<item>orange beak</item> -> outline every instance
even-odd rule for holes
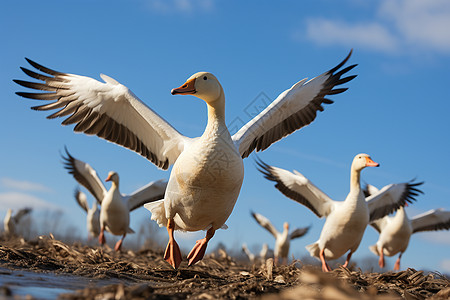
[[[194,78],[187,81],[181,86],[177,88],[173,89],[172,88],[171,94],[174,95],[179,94],[183,95],[188,94],[194,94],[196,93],[195,86],[195,78]]]
[[[379,167],[380,164],[373,161],[371,158],[367,157],[366,158],[366,166],[369,167]]]
[[[105,182],[111,181],[111,175],[107,175],[109,176],[105,179]]]

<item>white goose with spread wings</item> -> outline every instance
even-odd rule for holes
[[[434,209],[409,219],[403,206],[399,208],[394,216],[386,216],[375,221],[370,224],[379,234],[379,238],[376,244],[369,247],[372,252],[379,257],[379,266],[384,269],[385,263],[384,256],[393,256],[400,253],[394,265],[394,270],[399,270],[401,257],[406,250],[409,244],[410,238],[413,233],[427,231],[450,230],[450,211],[446,211],[442,208],[438,209]],[[371,185],[367,185],[366,189],[368,196],[378,190]]]
[[[96,171],[88,164],[73,157],[66,149],[67,157],[62,156],[65,161],[65,167],[74,178],[90,192],[101,206],[99,220],[100,224],[99,241],[102,245],[106,242],[104,234],[104,229],[115,235],[122,235],[122,238],[116,243],[115,248],[116,251],[120,250],[123,240],[127,233],[135,233],[129,226],[130,220],[130,212],[146,203],[158,200],[164,197],[167,182],[163,180],[155,181],[151,182],[143,187],[128,195],[121,194],[119,188],[119,177],[117,173],[110,171],[105,181],[112,181],[111,189],[107,190],[99,178]]]
[[[93,201],[92,207],[89,208],[87,200],[86,194],[81,191],[77,187],[74,194],[75,199],[81,208],[87,213],[86,218],[86,224],[88,232],[88,240],[92,237],[97,238],[100,232],[100,211],[98,207],[97,201]]]
[[[17,234],[17,227],[21,219],[25,216],[31,212],[31,208],[24,208],[17,211],[18,212],[14,215],[13,216],[13,211],[12,209],[8,209],[4,219],[4,230],[7,235],[14,236]]]
[[[262,215],[257,213],[251,212],[251,214],[256,221],[260,225],[268,231],[274,236],[275,240],[274,254],[275,264],[277,264],[280,257],[285,265],[287,264],[290,245],[290,241],[297,238],[304,236],[308,232],[310,227],[298,228],[294,229],[290,234],[289,231],[289,223],[285,222],[283,225],[283,232],[279,232],[273,225],[268,218]]]
[[[409,183],[393,184],[385,187],[377,193],[366,199],[360,185],[360,173],[366,167],[376,167],[380,165],[374,162],[368,154],[359,154],[354,157],[351,167],[350,186],[350,192],[344,201],[334,201],[300,173],[296,171],[292,172],[268,165],[261,161],[257,162],[266,179],[276,182],[275,187],[288,197],[306,206],[320,218],[325,216],[326,220],[319,239],[316,243],[306,246],[311,255],[320,259],[322,263],[322,271],[331,271],[326,261],[328,259],[337,259],[349,251],[344,267],[347,266],[352,255],[358,248],[368,223],[384,216],[390,213],[408,201],[414,200],[414,196],[420,191],[415,187],[423,183]]]
[[[43,83],[15,80],[16,83],[28,88],[46,91],[42,93],[17,92],[20,96],[33,99],[54,101],[49,104],[33,107],[37,110],[59,110],[47,118],[68,117],[61,124],[76,124],[74,131],[95,135],[130,149],[142,155],[162,169],[166,169],[173,165],[164,201],[154,202],[146,206],[160,226],[167,226],[169,239],[164,258],[176,269],[181,262],[181,253],[173,235],[174,230],[196,231],[207,230],[206,238],[198,241],[188,256],[189,266],[202,259],[208,242],[219,228],[224,227],[225,223],[232,211],[239,194],[244,175],[242,158],[247,157],[253,150],[262,151],[278,140],[309,124],[316,118],[317,112],[323,110],[322,104],[333,103],[326,96],[344,92],[347,88],[334,88],[353,79],[356,75],[341,77],[357,65],[341,69],[350,57],[351,53],[336,67],[308,81],[304,79],[282,93],[264,110],[235,134],[231,136],[225,123],[225,93],[217,78],[209,72],[200,72],[193,75],[181,87],[172,90],[172,94],[192,95],[205,101],[207,105],[208,121],[203,135],[198,138],[189,138],[182,135],[163,119],[135,96],[128,88],[106,75],[102,75],[103,83],[88,77],[54,71],[27,59],[32,66],[46,74],[40,74],[24,68],[21,69],[30,77],[43,81]]]

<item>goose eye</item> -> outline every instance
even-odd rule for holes
[[[204,76],[203,79],[206,80],[207,80],[207,76]]]

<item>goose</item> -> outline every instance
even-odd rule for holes
[[[310,227],[301,228],[297,228],[290,233],[289,232],[289,223],[284,221],[283,228],[283,232],[279,232],[273,225],[268,218],[258,213],[251,212],[252,217],[256,220],[256,222],[269,232],[275,237],[274,258],[275,265],[277,265],[280,257],[285,265],[287,264],[290,245],[290,241],[297,238],[304,236],[308,232]]]
[[[87,200],[86,194],[82,192],[78,187],[74,194],[76,200],[80,207],[87,213],[86,222],[88,233],[88,239],[90,240],[91,237],[96,238],[99,236],[100,230],[100,211],[96,202],[94,201],[91,208],[89,208]]]
[[[252,264],[255,263],[257,257],[249,250],[246,244],[247,243],[243,243],[241,248],[242,250],[246,255]]]
[[[270,256],[269,252],[273,252],[274,251],[270,250],[267,243],[263,243],[263,244],[259,253],[259,257],[251,252],[248,248],[246,243],[243,243],[241,249],[242,247],[242,251],[245,253],[249,260],[252,264],[255,263],[258,259],[262,262],[266,262],[265,261],[269,254]]]
[[[15,236],[17,233],[17,227],[20,221],[23,217],[31,212],[31,208],[22,208],[24,209],[20,209],[13,217],[13,211],[12,209],[8,209],[4,219],[4,228],[5,234],[11,236]]]
[[[115,245],[115,252],[120,250],[124,239],[127,233],[134,233],[134,230],[129,227],[130,219],[130,212],[140,207],[149,202],[158,200],[163,198],[167,184],[164,180],[155,181],[151,182],[132,193],[128,195],[121,194],[119,188],[119,174],[113,171],[110,171],[105,181],[112,181],[111,187],[108,191],[101,181],[96,172],[89,164],[75,158],[66,150],[66,156],[62,156],[65,168],[72,174],[76,181],[87,189],[95,198],[101,207],[99,217],[100,230],[98,235],[99,243],[103,246],[106,242],[104,234],[105,229],[114,235],[122,235],[121,239]]]
[[[263,243],[263,244],[260,251],[259,256],[262,261],[265,261],[268,256],[270,255],[269,252],[274,252],[270,249],[269,248],[267,243]]]
[[[369,247],[372,252],[379,257],[379,267],[385,268],[385,255],[390,257],[400,253],[394,265],[394,270],[397,271],[400,269],[400,261],[403,254],[406,250],[408,246],[410,238],[413,233],[427,231],[450,230],[450,211],[446,211],[441,208],[428,211],[409,219],[403,206],[401,206],[394,216],[386,216],[375,221],[369,224],[380,234],[376,244]],[[365,187],[373,192],[378,190],[370,184]]]
[[[350,192],[344,201],[334,201],[312,183],[303,175],[297,171],[290,172],[286,170],[268,165],[261,160],[257,161],[260,170],[268,180],[276,182],[275,187],[286,196],[306,206],[320,218],[325,217],[326,219],[318,241],[306,247],[312,257],[319,258],[322,264],[322,269],[325,273],[332,270],[326,261],[336,259],[349,252],[343,266],[347,267],[352,255],[358,248],[368,223],[387,215],[407,202],[413,201],[420,191],[417,186],[421,184],[412,182],[388,185],[372,196],[365,198],[360,185],[360,172],[367,167],[379,167],[378,163],[374,162],[368,154],[361,153],[355,156],[351,164],[350,185]]]
[[[240,191],[244,175],[243,160],[254,151],[263,151],[275,142],[314,121],[318,111],[324,111],[322,104],[334,103],[327,96],[344,92],[348,88],[334,88],[355,79],[356,75],[342,77],[357,65],[342,68],[351,56],[351,50],[346,58],[334,68],[308,81],[304,78],[283,92],[266,108],[231,136],[225,122],[225,93],[217,78],[209,72],[197,72],[178,88],[172,89],[171,94],[193,96],[206,102],[208,118],[206,128],[200,137],[190,138],[183,135],[140,100],[125,86],[108,76],[101,74],[102,82],[83,76],[55,71],[27,59],[29,64],[43,73],[21,68],[27,75],[42,82],[14,80],[19,85],[42,92],[16,92],[20,96],[32,99],[54,101],[48,104],[31,107],[36,110],[58,110],[47,118],[66,117],[62,125],[75,124],[74,131],[97,136],[136,152],[164,170],[172,166],[164,199],[146,205],[153,219],[162,227],[166,226],[169,237],[164,258],[174,269],[178,268],[182,260],[181,253],[174,237],[174,230],[187,231],[206,230],[205,238],[198,240],[188,256],[188,267],[202,259],[209,241],[218,229],[227,227],[225,223],[232,211]]]

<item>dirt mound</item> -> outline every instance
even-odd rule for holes
[[[184,261],[179,270],[173,270],[162,258],[162,254],[148,249],[136,252],[130,251],[117,253],[108,248],[90,247],[79,244],[68,245],[50,237],[42,236],[33,241],[16,240],[2,241],[0,248],[0,267],[23,268],[37,272],[49,272],[78,275],[92,278],[107,279],[113,278],[120,279],[122,283],[101,287],[86,288],[71,294],[60,295],[60,299],[183,299],[187,298],[200,299],[217,299],[221,298],[244,299],[261,297],[265,299],[421,299],[429,298],[448,299],[450,295],[450,281],[442,275],[435,273],[428,274],[411,269],[399,272],[373,273],[366,273],[341,267],[325,275],[317,267],[304,266],[299,260],[287,266],[274,267],[271,259],[260,265],[249,265],[237,262],[223,251],[210,255],[194,266],[188,267]]]

